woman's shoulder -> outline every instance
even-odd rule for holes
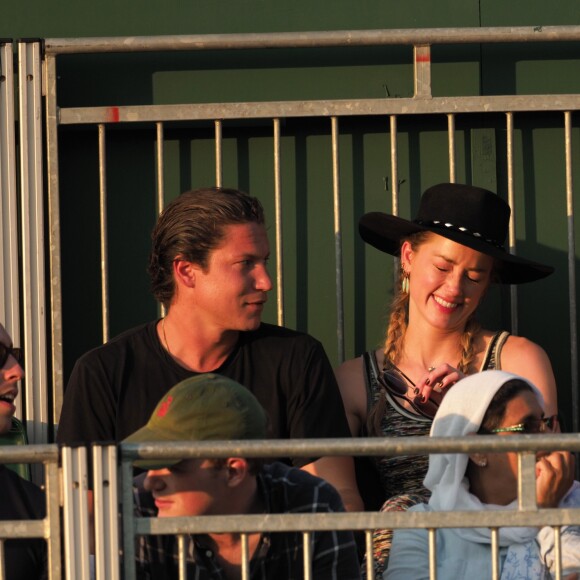
[[[351,429],[353,434],[358,434],[362,425],[366,420],[368,408],[367,383],[364,358],[360,356],[344,362],[335,369],[335,373]]]
[[[530,358],[543,363],[548,360],[546,352],[540,345],[525,337],[514,335],[510,335],[505,342],[502,351],[502,359],[504,362],[502,368],[509,371],[508,364],[511,362],[519,362],[520,364],[528,362]]]
[[[341,383],[345,385],[353,384],[351,382],[359,382],[363,380],[363,357],[359,356],[345,361],[335,369],[336,378],[342,389]]]
[[[353,382],[360,383],[364,386],[365,378],[365,369],[366,363],[364,359],[367,354],[374,356],[376,361],[379,361],[382,354],[381,348],[374,351],[369,351],[364,355],[351,359],[345,361],[336,368],[335,373],[340,385],[341,381],[351,385]]]

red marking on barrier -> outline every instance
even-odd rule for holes
[[[109,121],[112,122],[119,122],[119,116],[120,118],[119,112],[119,108],[117,107],[111,107],[109,110]]]
[[[416,60],[416,62],[430,62],[430,55],[417,55]]]

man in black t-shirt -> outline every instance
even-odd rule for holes
[[[0,464],[0,520],[24,520],[45,518],[45,500],[43,492],[32,483],[23,479],[3,464]],[[32,580],[48,578],[46,540],[39,539],[5,540],[5,577],[9,580]],[[18,394],[18,382],[25,376],[20,364],[21,349],[13,348],[11,338],[0,323],[0,434],[5,433],[10,430],[15,411],[14,400]]]
[[[261,323],[262,311],[272,284],[266,266],[270,251],[262,207],[257,199],[236,190],[209,188],[184,193],[166,207],[153,231],[149,269],[154,294],[168,312],[164,318],[129,331],[81,357],[76,364],[66,389],[57,440],[65,444],[101,441],[118,441],[145,424],[159,399],[177,382],[200,373],[213,372],[233,378],[254,393],[271,417],[273,438],[349,437],[350,433],[341,399],[330,363],[320,343],[308,335]],[[351,457],[294,458],[295,465],[330,482],[339,492],[347,509],[362,509]]]

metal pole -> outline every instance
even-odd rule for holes
[[[222,122],[219,120],[215,120],[215,141],[216,163],[216,186],[221,188],[222,184],[223,173],[222,166]]]
[[[107,224],[107,200],[106,177],[106,150],[105,127],[102,123],[98,125],[99,146],[99,182],[100,204],[100,239],[101,261],[101,292],[102,314],[102,324],[103,342],[107,342],[109,338],[109,321],[108,286],[108,247]]]
[[[344,333],[344,314],[343,291],[342,239],[341,225],[340,188],[339,142],[338,121],[337,117],[331,117],[332,135],[333,184],[334,214],[335,257],[336,263],[336,292],[337,326],[338,356],[339,363],[343,362],[345,358]]]
[[[573,195],[574,191],[573,182],[572,153],[572,113],[568,111],[564,114],[565,120],[566,197],[566,201],[568,236],[568,281],[570,313],[569,311],[571,356],[571,375],[573,432],[578,432],[580,428],[579,421],[579,395],[578,355],[577,314],[576,287],[575,244],[575,232]]]
[[[274,179],[275,201],[276,252],[276,278],[277,300],[277,324],[284,327],[284,291],[283,268],[283,235],[281,187],[281,155],[280,132],[280,118],[273,118],[274,140]]]
[[[506,116],[507,146],[507,177],[508,203],[512,211],[509,226],[509,250],[511,254],[516,254],[515,214],[514,180],[513,171],[513,113],[507,111]],[[518,298],[516,285],[510,285],[511,307],[511,330],[512,334],[518,334]]]
[[[449,159],[449,178],[451,183],[455,183],[456,177],[456,167],[455,144],[455,114],[447,114],[448,124],[448,137]]]

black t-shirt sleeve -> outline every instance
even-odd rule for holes
[[[80,358],[75,365],[64,394],[64,398],[60,421],[57,433],[57,441],[62,444],[88,443],[99,441],[112,441],[116,440],[115,426],[116,402],[110,377],[105,370],[105,366],[95,350]]]
[[[288,385],[287,399],[288,403],[287,416],[290,438],[320,438],[351,437],[342,400],[330,362],[321,344],[311,338],[311,344],[299,368],[300,372],[296,378],[296,382]],[[303,466],[316,458],[294,458],[293,463],[296,466]]]

